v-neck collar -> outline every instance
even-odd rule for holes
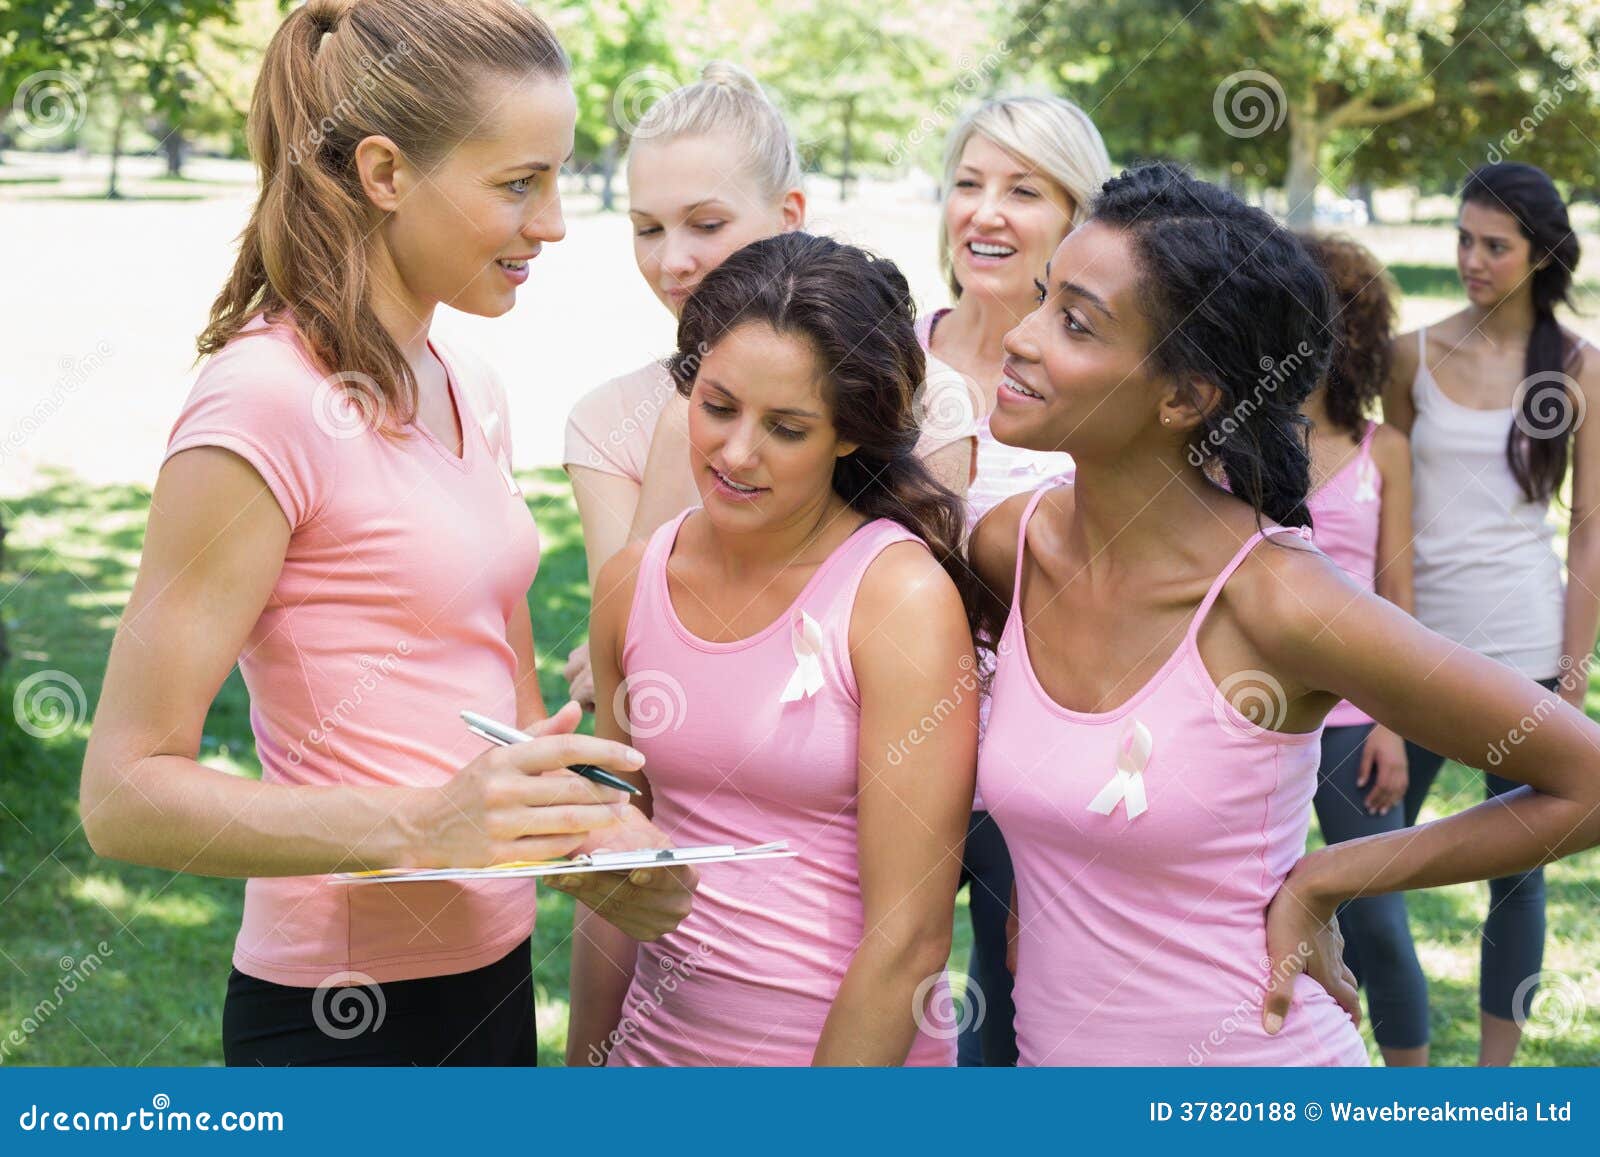
[[[430,340],[427,347],[445,371],[448,396],[461,434],[462,451],[459,456],[430,431],[420,419],[414,419],[411,425],[416,434],[433,447],[441,457],[455,468],[464,472],[470,468],[473,450],[475,420],[470,407],[466,405],[460,391],[455,372],[444,355]]]

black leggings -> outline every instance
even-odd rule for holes
[[[465,973],[375,984],[323,989],[279,985],[231,970],[223,1012],[223,1055],[228,1066],[343,1065],[382,1066],[536,1066],[537,1044],[531,976],[531,940],[524,940],[499,961]]]
[[[970,818],[960,880],[969,887],[969,911],[973,931],[967,1007],[958,1041],[958,1064],[963,1067],[1004,1067],[1017,1065],[1018,1054],[1014,1027],[1013,978],[1006,965],[1006,925],[1014,876],[1010,855],[998,827],[986,811],[976,811]],[[982,999],[982,1020],[976,1016],[976,1000]],[[981,992],[981,998],[970,993],[973,985]]]
[[[1345,960],[1366,991],[1369,1020],[1378,1044],[1387,1048],[1416,1048],[1429,1043],[1427,983],[1417,959],[1403,893],[1392,893],[1349,901],[1339,908],[1338,919],[1346,943]],[[1331,844],[1401,829],[1406,825],[1398,805],[1383,816],[1367,814],[1364,799],[1371,786],[1357,787],[1363,749],[1372,724],[1326,727],[1322,739],[1322,758],[1314,804],[1325,842]]]
[[[1538,984],[1532,980],[1542,969],[1546,924],[1544,875],[1541,867],[1527,873],[1489,880],[1490,909],[1482,927],[1480,949],[1480,1010],[1503,1019],[1523,1021],[1528,1017]],[[1408,742],[1406,746],[1410,781],[1405,802],[1405,823],[1414,824],[1445,758]],[[1485,771],[1485,799],[1493,798],[1523,785]],[[1538,681],[1547,690],[1555,690],[1555,678]]]

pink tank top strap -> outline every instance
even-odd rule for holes
[[[1194,616],[1187,631],[1185,642],[1185,647],[1193,647],[1204,620],[1229,579],[1259,542],[1271,535],[1283,532],[1295,533],[1307,541],[1312,541],[1311,528],[1271,525],[1256,531],[1240,548],[1214,580]]]
[[[647,542],[637,570],[634,593],[624,639],[635,640],[642,637],[642,632],[669,621],[670,605],[666,582],[666,566],[683,521],[699,507],[692,507],[683,511],[653,532]]]
[[[1027,526],[1044,494],[1054,487],[1052,483],[1034,490],[1025,507],[1019,521],[1016,556],[1014,571],[1012,597],[1012,614],[1020,614],[1021,584],[1025,555]]]

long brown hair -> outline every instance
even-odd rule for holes
[[[956,584],[972,621],[978,602],[977,583],[964,558],[965,504],[935,478],[915,450],[920,432],[914,397],[925,376],[925,357],[915,334],[915,303],[904,276],[893,262],[831,239],[797,231],[753,242],[736,252],[700,281],[680,314],[677,350],[667,362],[681,395],[689,397],[705,353],[737,326],[754,322],[807,339],[827,375],[835,431],[841,440],[858,444],[856,451],[835,460],[832,488],[853,509],[869,519],[886,518],[899,523],[922,539]]]
[[[355,146],[371,135],[387,136],[412,161],[425,167],[441,159],[482,120],[474,98],[486,77],[559,78],[568,75],[568,58],[543,20],[511,0],[311,0],[287,16],[267,48],[248,117],[248,135],[262,190],[244,232],[232,274],[212,305],[209,324],[197,341],[201,355],[216,353],[257,313],[293,323],[314,358],[377,411],[404,425],[415,413],[417,384],[406,360],[372,309],[364,249],[378,213],[363,193],[354,162]]]

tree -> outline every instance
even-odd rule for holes
[[[614,207],[613,182],[617,164],[641,118],[655,100],[684,82],[668,32],[663,0],[565,0],[553,21],[572,60],[572,80],[578,103],[578,121],[575,137],[575,154],[580,161],[601,166],[601,208],[608,211]]]
[[[0,107],[20,106],[29,135],[37,139],[67,136],[82,126],[92,99],[109,106],[112,159],[107,197],[118,197],[118,164],[129,132],[146,114],[172,121],[188,106],[184,95],[205,73],[194,54],[202,29],[234,19],[234,0],[20,0],[0,0],[0,29],[6,48],[0,55]]]
[[[897,15],[846,0],[807,0],[784,8],[764,56],[767,62],[765,77],[782,95],[807,168],[822,170],[835,167],[843,201],[863,156],[874,166],[899,152],[898,145],[952,80],[954,70],[944,51],[925,36],[919,14]]]
[[[1109,121],[1142,120],[1160,132],[1143,150],[1181,143],[1180,158],[1245,176],[1287,181],[1290,224],[1305,225],[1311,220],[1325,146],[1335,133],[1394,121],[1432,102],[1433,95],[1423,64],[1423,43],[1449,35],[1457,0],[1239,0],[1235,3],[1194,5],[1170,0],[1037,0],[1022,16],[1038,25],[1037,53],[1065,65],[1094,64],[1086,85],[1098,96],[1096,115]]]

